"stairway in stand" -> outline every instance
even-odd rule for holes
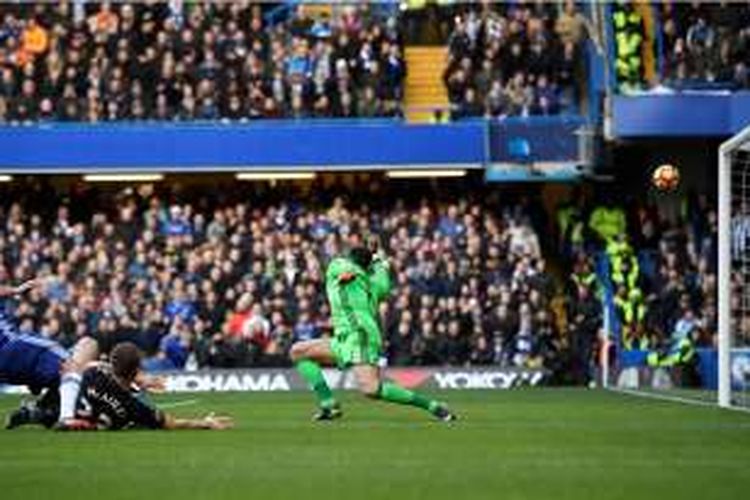
[[[405,49],[405,56],[407,68],[407,75],[405,87],[405,97],[404,101],[407,121],[413,123],[428,123],[432,121],[433,112],[431,108],[447,108],[449,103],[442,77],[446,62],[447,47],[441,46],[412,46]]]

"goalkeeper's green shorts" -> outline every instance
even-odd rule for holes
[[[337,366],[341,369],[345,369],[355,365],[370,365],[377,366],[382,355],[382,341],[379,332],[363,332],[362,333],[352,332],[345,334],[337,334],[331,341],[331,347]]]

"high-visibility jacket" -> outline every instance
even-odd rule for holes
[[[648,336],[644,336],[636,337],[632,335],[625,335],[623,339],[623,347],[627,350],[648,350],[650,347],[650,341]]]
[[[561,234],[565,235],[572,221],[574,214],[576,210],[574,206],[565,206],[558,209],[557,216],[557,221],[559,229]]]
[[[688,363],[692,361],[696,354],[694,343],[689,337],[685,337],[671,344],[669,351],[665,355],[656,351],[649,353],[647,360],[648,365],[654,367],[671,367]]]
[[[611,281],[617,285],[622,285],[629,289],[632,289],[636,287],[638,283],[639,273],[639,264],[637,258],[631,254],[626,255],[616,255],[611,258],[611,268],[612,266]],[[626,273],[623,272],[622,267],[624,262],[628,261],[630,265],[630,267]]]
[[[635,82],[640,79],[641,63],[641,47],[643,40],[641,21],[642,21],[640,14],[637,11],[633,10],[629,12],[620,11],[614,12],[613,19],[616,56],[615,67],[618,78],[625,85],[631,82]]]
[[[641,300],[633,298],[622,298],[618,296],[614,300],[615,306],[619,312],[623,325],[631,325],[637,322],[641,322],[645,317],[646,311],[646,307]]]
[[[621,320],[621,337],[623,346],[626,350],[643,349],[648,349],[649,344],[649,340],[647,336],[635,336],[635,331],[639,324],[644,321],[647,310],[647,306],[641,301],[641,294],[639,290],[633,289],[627,298],[615,297],[614,302]]]
[[[589,227],[598,234],[606,241],[610,240],[621,234],[625,234],[626,228],[626,221],[624,212],[620,208],[601,206],[594,209],[589,220]]]
[[[567,206],[558,210],[557,216],[561,234],[565,235],[567,240],[568,241],[573,244],[582,244],[584,237],[584,225],[581,218],[582,214],[578,208],[574,206]]]

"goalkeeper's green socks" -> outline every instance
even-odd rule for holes
[[[303,379],[307,381],[312,390],[316,393],[320,406],[326,408],[334,406],[336,402],[330,389],[323,375],[322,369],[316,362],[308,360],[301,360],[296,365],[297,370]]]
[[[391,381],[383,381],[380,386],[377,397],[382,400],[398,404],[407,405],[418,407],[431,412],[435,412],[439,405],[439,403],[420,394],[402,387]]]

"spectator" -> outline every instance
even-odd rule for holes
[[[297,341],[311,340],[318,337],[317,327],[313,321],[309,312],[305,311],[301,312],[298,320],[293,329],[294,340]]]
[[[661,55],[664,59],[664,73],[658,83],[663,80],[667,85],[676,88],[685,88],[718,87],[743,89],[748,87],[748,83],[745,52],[746,54],[748,33],[745,27],[749,11],[746,5],[720,3],[712,4],[702,4],[696,9],[691,4],[667,3],[661,5],[662,33],[662,51]]]
[[[28,23],[22,35],[22,46],[21,50],[29,54],[33,58],[41,55],[46,52],[49,44],[49,37],[47,31],[33,18],[28,21]]]
[[[533,98],[533,90],[526,85],[526,79],[524,73],[520,72],[516,72],[514,76],[508,83],[505,89],[505,93],[508,98],[510,113],[514,115],[528,115],[530,106]]]
[[[402,320],[398,325],[396,329],[396,334],[391,337],[389,341],[389,357],[394,365],[399,366],[406,366],[413,365],[415,360],[414,351],[414,335],[410,324],[408,320]]]
[[[559,16],[555,24],[555,31],[563,43],[570,43],[577,45],[590,31],[589,23],[587,18],[577,10],[574,0],[565,0],[564,9]]]
[[[464,98],[461,103],[458,110],[454,114],[454,119],[471,118],[480,117],[484,115],[484,106],[479,102],[474,89],[470,87],[466,89]]]
[[[191,300],[187,298],[186,294],[183,290],[183,285],[181,280],[175,280],[175,291],[172,292],[173,298],[167,305],[165,309],[165,315],[168,320],[173,321],[178,318],[183,322],[190,322],[194,319],[196,312],[195,304]]]
[[[580,285],[577,289],[575,299],[570,304],[568,316],[571,320],[570,334],[574,352],[577,358],[574,367],[574,376],[577,383],[586,384],[593,379],[595,362],[594,355],[596,351],[597,337],[601,324],[601,305],[592,294],[590,288]]]
[[[145,360],[144,365],[146,369],[154,371],[169,370],[178,370],[184,368],[188,360],[190,349],[190,333],[182,327],[180,323],[176,323],[173,327],[173,331],[163,337],[160,343],[159,351],[156,357]]]

